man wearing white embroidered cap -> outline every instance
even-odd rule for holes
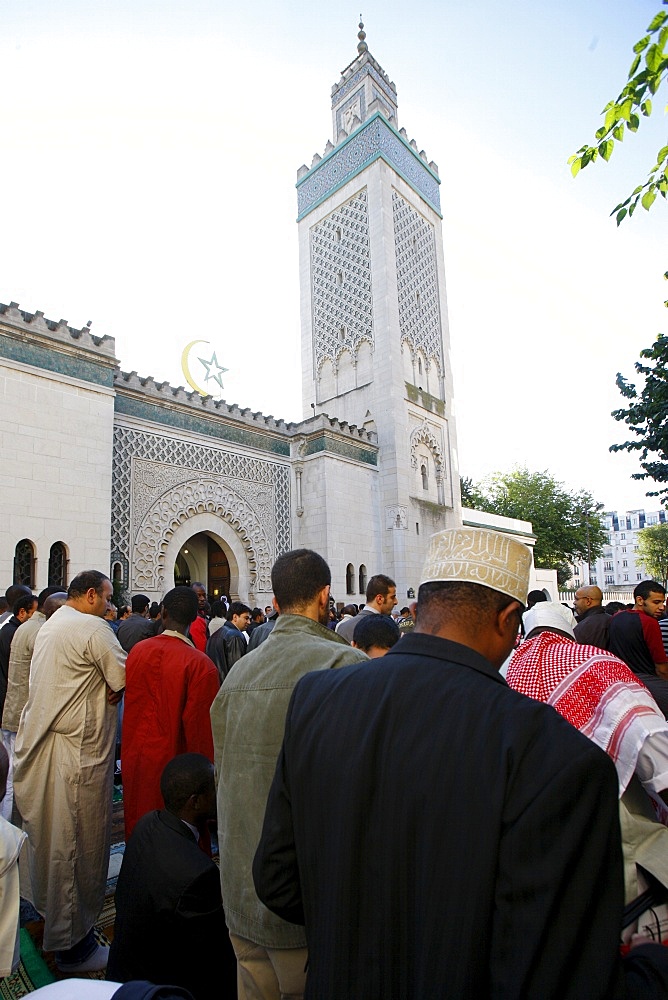
[[[616,774],[610,758],[547,707],[511,691],[497,671],[513,647],[528,587],[531,553],[518,541],[484,529],[462,528],[439,533],[432,538],[419,592],[416,627],[380,660],[305,676],[294,690],[254,868],[256,890],[263,903],[286,920],[305,923],[310,952],[305,996],[322,1000],[366,1000],[488,997],[580,1000],[628,995],[617,949],[623,899]],[[644,945],[665,961],[662,989],[668,987],[668,963],[659,946]]]

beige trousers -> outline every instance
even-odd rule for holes
[[[230,937],[237,961],[238,1000],[302,1000],[306,981],[306,965],[308,953],[306,948],[292,949],[267,949],[231,932]]]

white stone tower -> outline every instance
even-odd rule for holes
[[[461,523],[442,241],[438,168],[398,124],[397,90],[369,50],[361,22],[357,55],[332,89],[333,141],[297,174],[300,262],[303,395],[304,417],[324,414],[377,433],[379,447],[377,505],[377,560],[370,572],[384,571],[397,579],[400,603],[407,599],[401,589],[416,586],[429,534]],[[350,517],[355,518],[355,496],[346,497]]]

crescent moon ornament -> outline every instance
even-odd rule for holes
[[[204,344],[208,344],[208,341],[200,340],[193,340],[185,347],[182,353],[181,364],[183,373],[186,380],[190,387],[204,397],[209,394],[197,385],[190,372],[188,360],[191,349],[196,345],[200,343]]]
[[[211,381],[215,383],[217,387],[216,395],[221,395],[223,388],[222,375],[229,370],[219,364],[215,350],[209,360],[202,357],[197,359],[205,370],[204,385]],[[195,380],[190,369],[189,360],[190,354],[194,346],[201,343],[207,345],[210,341],[200,340],[193,340],[184,349],[181,360],[183,373],[186,380],[191,387],[202,396],[215,395],[205,388],[201,387]]]

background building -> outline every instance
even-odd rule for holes
[[[638,533],[642,528],[666,522],[666,513],[664,509],[646,513],[643,508],[624,512],[606,512],[603,516],[609,540],[604,547],[602,555],[589,567],[585,560],[573,565],[573,575],[569,583],[569,588],[576,589],[589,583],[598,585],[604,591],[613,588],[624,593],[631,594],[637,583],[648,576],[646,570],[636,562]]]

